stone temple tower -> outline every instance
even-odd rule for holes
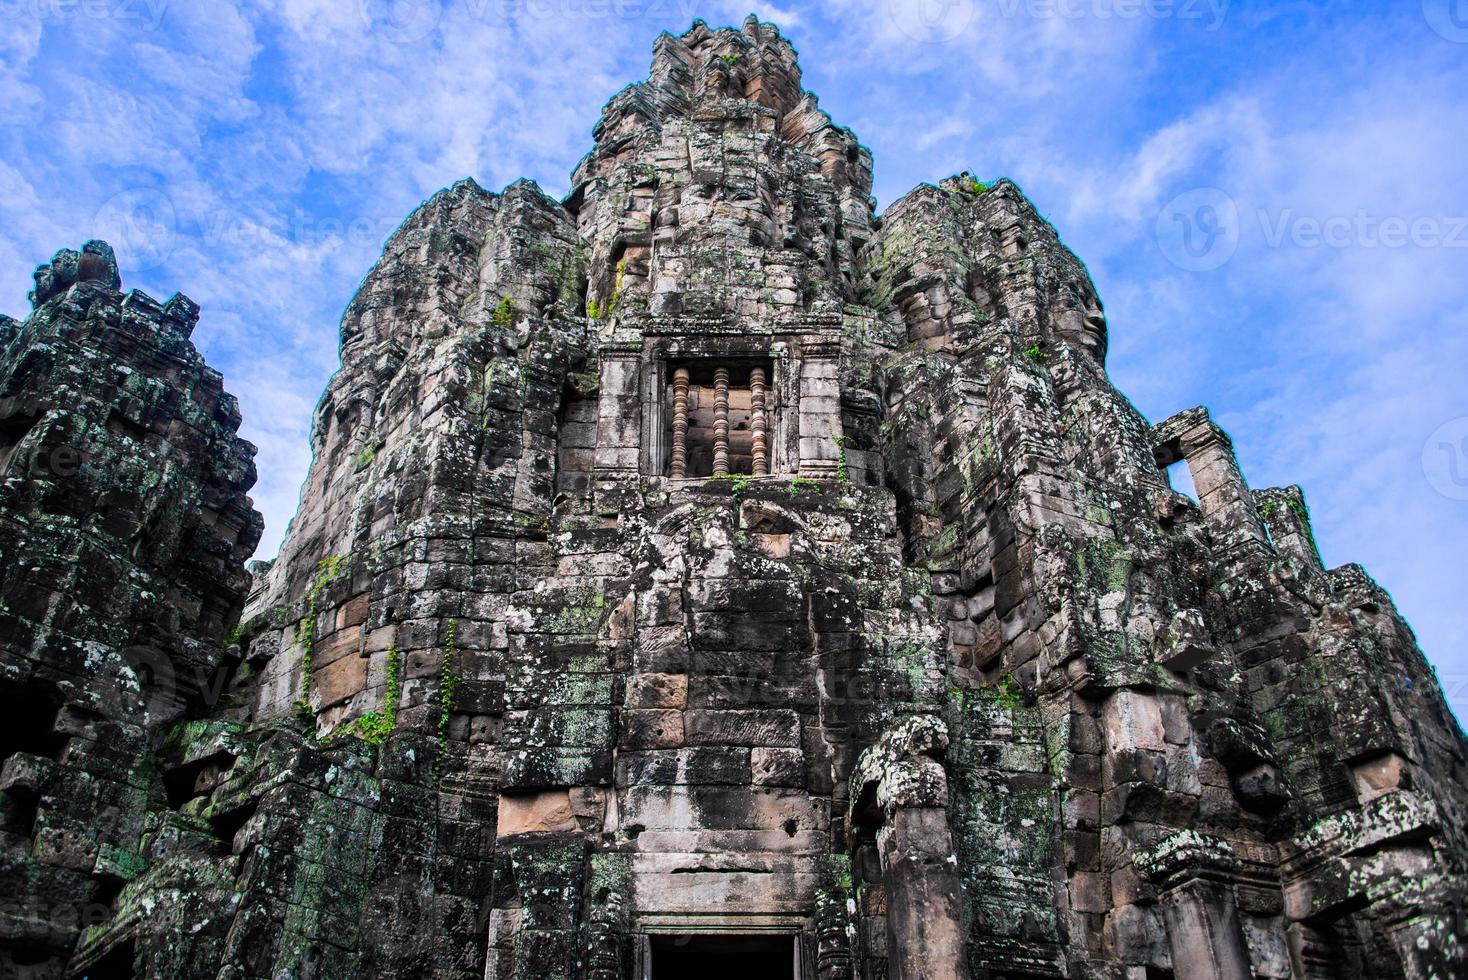
[[[496,196],[465,180],[431,198],[394,235],[341,322],[341,361],[313,421],[314,463],[280,557],[261,567],[234,635],[210,634],[228,697],[181,690],[128,761],[146,818],[110,846],[105,914],[77,934],[23,947],[41,976],[408,977],[580,980],[763,977],[775,980],[1451,978],[1464,975],[1468,804],[1465,741],[1414,638],[1385,593],[1359,567],[1323,568],[1299,488],[1251,490],[1224,434],[1202,408],[1150,425],[1106,379],[1107,322],[1086,270],[1013,184],[952,176],[874,213],[870,154],[803,90],[793,47],[754,17],[741,27],[658,38],[650,77],[611,99],[562,203],[521,181]],[[6,787],[36,768],[28,749],[4,761]],[[1189,466],[1198,500],[1171,489],[1171,466]],[[42,861],[40,840],[15,829],[8,845]],[[66,889],[104,872],[71,857]],[[11,348],[27,343],[30,321],[9,327]]]

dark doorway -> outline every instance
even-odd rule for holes
[[[651,937],[651,977],[655,980],[795,980],[795,937],[790,935],[661,935]]]

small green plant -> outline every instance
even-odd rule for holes
[[[1049,354],[1037,345],[1031,347],[1024,351],[1025,356],[1038,363],[1043,363],[1049,359]]]
[[[318,562],[318,571],[306,593],[307,607],[304,617],[297,625],[294,634],[295,643],[303,648],[302,677],[301,692],[296,705],[298,710],[306,715],[312,714],[309,699],[312,677],[312,653],[314,645],[316,620],[318,615],[320,598],[328,586],[339,576],[345,559],[341,556],[330,556]]]
[[[732,494],[737,500],[751,486],[753,481],[750,476],[743,474],[717,474],[709,478],[713,480],[728,481],[731,485]]]
[[[819,486],[813,481],[802,477],[796,476],[791,479],[790,484],[790,489],[792,493],[799,494],[806,491],[815,492],[819,491]]]
[[[1309,517],[1307,508],[1298,500],[1290,499],[1284,502],[1278,501],[1267,502],[1261,509],[1261,514],[1267,521],[1272,520],[1282,512],[1286,507],[1299,518],[1302,523],[1308,523]]]
[[[447,628],[445,647],[440,670],[440,714],[437,733],[438,753],[434,768],[433,783],[435,787],[440,784],[445,764],[448,746],[448,732],[458,679],[455,669],[457,619],[450,619]]]
[[[616,266],[616,275],[612,297],[605,311],[605,316],[610,317],[615,311],[618,305],[623,285],[627,260],[623,257]]]
[[[965,172],[960,178],[958,188],[959,192],[967,199],[973,200],[990,190],[990,185],[982,182]]]
[[[357,456],[355,469],[359,471],[370,467],[375,460],[376,456],[376,452],[374,447],[369,445]]]
[[[849,482],[848,462],[846,446],[846,440],[844,435],[833,435],[834,440],[838,448],[839,452],[837,470],[837,478],[838,482]]]
[[[383,710],[369,712],[358,718],[350,732],[369,744],[380,745],[395,731],[397,709],[401,688],[401,657],[395,646],[387,653],[387,679]]]
[[[725,64],[732,65],[736,64],[741,60],[741,56],[737,54],[724,54],[719,57]]]
[[[1023,707],[1024,703],[1023,689],[1015,680],[1011,674],[1005,674],[996,685],[996,692],[1002,704],[1006,707],[1012,709]]]
[[[513,325],[514,307],[509,297],[505,296],[499,302],[491,314],[491,320],[494,325],[501,328],[508,328]]]
[[[602,318],[601,310],[598,303],[594,297],[588,301],[587,308],[587,314],[589,318],[594,320]]]

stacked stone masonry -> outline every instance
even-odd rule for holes
[[[874,213],[871,155],[803,90],[792,45],[753,17],[741,27],[659,37],[649,77],[610,100],[564,202],[523,180],[494,195],[467,180],[436,194],[401,225],[341,320],[340,362],[312,421],[313,464],[279,557],[243,571],[262,529],[246,495],[255,475],[236,404],[190,344],[197,306],[123,292],[110,250],[96,242],[38,269],[31,316],[0,323],[0,695],[8,716],[0,764],[0,977],[659,979],[740,969],[775,980],[1430,978],[1464,977],[1468,800],[1464,739],[1409,628],[1365,571],[1323,568],[1299,488],[1251,490],[1225,433],[1199,408],[1151,426],[1106,379],[1107,324],[1089,274],[1013,184],[952,176]],[[1172,490],[1171,466],[1189,467],[1198,500]]]

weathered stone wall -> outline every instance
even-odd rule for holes
[[[791,44],[753,17],[740,28],[659,37],[649,78],[610,100],[563,203],[522,181],[495,195],[466,180],[434,196],[396,231],[341,322],[341,361],[314,418],[312,468],[279,558],[258,567],[235,649],[223,649],[244,589],[237,565],[259,531],[241,496],[251,477],[216,377],[202,376],[221,430],[192,420],[167,430],[202,468],[173,498],[198,504],[208,531],[180,541],[134,496],[91,501],[106,526],[141,525],[132,559],[158,552],[170,584],[125,602],[169,623],[169,662],[223,666],[214,701],[188,691],[164,718],[121,730],[128,815],[88,865],[89,801],[7,837],[7,874],[50,874],[28,894],[102,889],[98,923],[21,940],[39,975],[112,975],[253,977],[663,978],[675,941],[749,935],[795,959],[801,979],[1449,977],[1463,972],[1466,745],[1424,658],[1386,595],[1358,568],[1323,569],[1299,488],[1250,490],[1226,435],[1198,408],[1152,426],[1106,378],[1107,324],[1088,272],[1012,183],[951,176],[873,214],[870,155],[804,91]],[[87,297],[115,297],[115,271],[99,248],[61,256],[37,277],[42,325]],[[6,763],[6,815],[39,792],[52,729]],[[29,409],[1,403],[0,466],[35,455]],[[192,304],[128,300],[108,323],[192,323]],[[753,476],[754,365],[767,373],[766,475]],[[725,478],[674,476],[681,457],[728,454]],[[32,322],[0,321],[5,350],[49,356],[26,339]],[[1199,499],[1173,491],[1167,468],[1187,464]],[[75,668],[80,698],[99,676],[91,660]],[[678,408],[677,371],[689,370],[694,394]],[[8,605],[4,633],[30,636]],[[74,574],[68,551],[47,574]],[[118,388],[97,404],[131,406]],[[118,487],[121,461],[97,485]]]
[[[263,526],[245,494],[254,481],[253,448],[235,436],[241,419],[236,402],[189,341],[200,309],[181,294],[161,304],[137,290],[123,295],[111,248],[91,241],[80,252],[64,251],[35,272],[34,311],[25,321],[0,323],[0,703],[5,733],[0,743],[0,974],[57,976],[85,930],[117,914],[121,890],[149,864],[142,843],[164,790],[150,753],[172,724],[215,707],[239,660],[227,637],[237,621],[249,582],[242,563],[256,547]]]
[[[1227,438],[1199,408],[1150,429],[1104,378],[1105,324],[1086,272],[1009,183],[984,188],[963,177],[916,191],[890,208],[868,252],[869,295],[899,311],[917,348],[891,357],[887,451],[915,556],[935,572],[934,593],[950,597],[950,684],[1018,691],[1040,714],[1054,778],[1056,902],[1070,947],[1063,960],[1176,972],[1178,976],[1310,976],[1354,970],[1371,976],[1444,976],[1458,969],[1464,740],[1419,652],[1385,596],[1357,570],[1323,571],[1299,489],[1250,493]],[[1010,960],[1022,947],[977,914],[970,936],[973,968],[1053,972]],[[1186,459],[1198,503],[1168,490],[1165,468]],[[942,445],[933,462],[903,459],[918,446]],[[1042,922],[1048,910],[1036,902],[1030,921]]]

